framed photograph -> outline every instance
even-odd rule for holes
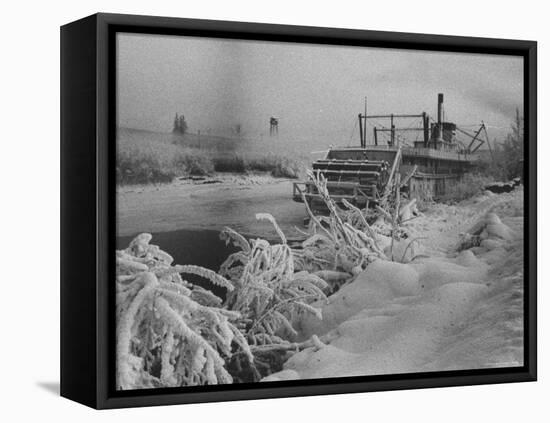
[[[61,271],[61,395],[95,408],[106,408],[526,381],[536,381],[536,42],[122,15],[97,14],[61,27]]]

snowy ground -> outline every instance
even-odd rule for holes
[[[317,334],[325,344],[322,348],[311,348],[294,355],[286,364],[283,371],[270,376],[268,380],[330,377],[476,368],[519,366],[523,365],[523,190],[517,190],[511,193],[497,195],[488,193],[453,206],[432,203],[422,215],[406,223],[413,238],[419,238],[418,243],[404,253],[408,242],[394,246],[394,257],[403,263],[377,262],[329,299],[328,304],[318,304],[324,314],[322,322],[312,317],[300,322],[301,340]],[[274,179],[266,176],[247,176],[221,175],[214,182],[178,180],[168,185],[120,188],[118,194],[118,235],[129,235],[141,231],[160,232],[181,229],[219,229],[228,225],[242,232],[267,234],[271,227],[254,219],[254,213],[270,211],[287,234],[291,236],[295,226],[301,226],[305,214],[302,204],[291,202],[291,181]],[[482,246],[458,252],[459,235],[480,224],[486,228]],[[487,213],[495,213],[496,217],[486,221]]]
[[[418,257],[407,263],[376,261],[364,272],[318,307],[322,308],[323,320],[310,316],[299,322],[301,339],[305,339],[316,333],[323,343],[295,354],[285,363],[284,370],[264,380],[276,380],[349,376],[519,366],[523,366],[523,189],[507,194],[486,194],[453,206],[441,204],[432,205],[423,215],[410,221],[408,225],[413,236],[424,237],[413,253],[407,252],[405,262],[414,254]],[[478,231],[483,239],[480,246],[458,251],[459,233]]]

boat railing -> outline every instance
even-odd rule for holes
[[[439,150],[428,148],[403,148],[403,154],[409,156],[413,156],[426,157],[451,160],[468,161],[472,159],[470,154],[457,151],[451,151]]]
[[[421,148],[403,147],[402,150],[403,155],[410,156],[425,157],[430,158],[451,160],[460,161],[472,161],[475,157],[468,153],[457,151],[442,150],[430,148]],[[387,151],[398,151],[398,146],[382,145],[369,145],[364,149],[368,150]],[[356,147],[354,148],[348,148],[345,150],[364,150]]]

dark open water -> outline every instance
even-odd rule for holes
[[[220,266],[229,255],[238,250],[231,245],[226,246],[224,241],[220,240],[219,235],[220,232],[216,230],[178,230],[169,232],[153,233],[152,244],[160,246],[160,248],[171,255],[174,259],[174,264],[192,264],[208,268],[217,272]],[[200,285],[211,290],[217,295],[224,299],[226,290],[214,286],[208,281],[200,277],[192,275],[183,275],[184,279],[192,283]],[[116,248],[121,249],[126,248],[134,236],[125,236],[123,237],[117,237]]]

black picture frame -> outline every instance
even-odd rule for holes
[[[537,43],[532,41],[525,41],[279,25],[110,14],[99,13],[61,27],[61,395],[97,409],[329,394],[512,382],[535,381],[537,376],[536,250],[537,228],[536,204],[537,74]],[[151,34],[189,35],[227,38],[456,52],[485,53],[522,56],[524,61],[525,171],[525,253],[524,366],[520,367],[311,380],[129,391],[115,391],[114,386],[114,290],[109,282],[114,275],[115,219],[114,159],[115,155],[115,36],[117,32],[135,32]]]

